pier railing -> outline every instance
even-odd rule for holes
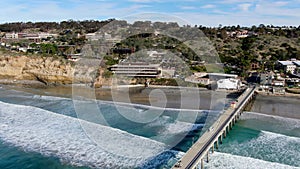
[[[218,148],[219,144],[219,139],[222,144],[223,137],[225,138],[227,133],[234,124],[239,118],[243,110],[249,102],[253,98],[256,87],[250,87],[245,90],[238,98],[235,107],[228,108],[224,113],[222,113],[218,119],[198,140],[187,152],[173,167],[174,169],[183,168],[189,169],[196,168],[201,162],[201,168],[204,168],[204,161],[205,155],[208,162],[209,160],[209,153],[210,149],[214,152],[214,147]]]

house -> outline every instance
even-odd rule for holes
[[[232,90],[236,90],[240,89],[241,85],[241,81],[238,79],[228,78],[230,79],[222,79],[217,81],[217,88],[220,89]]]
[[[260,66],[259,62],[252,62],[251,65],[251,70],[256,70],[260,68]]]
[[[286,80],[285,78],[285,83],[289,86],[298,86],[296,85],[300,84],[300,78],[287,78]]]
[[[27,47],[20,47],[17,49],[21,52],[22,52],[26,53],[28,49]]]
[[[67,59],[70,61],[74,61],[75,62],[79,60],[82,55],[83,54],[80,53],[76,54],[69,54],[67,55]]]
[[[11,33],[5,33],[5,34],[4,38],[9,39],[18,39],[18,33],[13,33],[15,32]]]
[[[272,84],[272,86],[280,87],[284,87],[285,85],[285,81],[283,80],[274,80]]]
[[[154,58],[160,58],[166,54],[165,52],[151,51],[147,51],[147,55],[148,53],[149,57]]]

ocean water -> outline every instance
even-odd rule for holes
[[[218,117],[218,112],[198,111],[186,111],[181,112],[175,109],[162,110],[160,115],[148,123],[144,123],[134,122],[124,116],[124,113],[133,113],[139,114],[152,108],[148,106],[134,105],[116,105],[111,102],[96,101],[104,121],[97,121],[98,117],[92,111],[92,105],[89,105],[89,101],[84,101],[84,107],[78,107],[89,113],[83,114],[77,114],[75,110],[74,105],[71,99],[58,97],[36,95],[19,91],[5,89],[1,88],[0,93],[0,169],[31,168],[145,168],[169,168],[175,163],[200,135],[203,128],[207,127],[214,119]],[[178,119],[181,113],[188,117]],[[193,122],[189,121],[191,117],[195,118]],[[123,114],[118,113],[122,111]]]
[[[206,167],[213,169],[217,168],[221,169],[232,168],[258,168],[265,169],[272,168],[279,169],[300,168],[300,120],[262,114],[251,112],[245,112],[242,116],[241,120],[237,123],[224,140],[217,153],[213,154],[210,162],[206,163]]]
[[[175,109],[164,110],[158,117],[147,123],[141,123],[132,121],[123,114],[135,115],[148,111],[152,107],[137,105],[121,104],[117,105],[111,102],[96,101],[104,121],[93,112],[92,103],[89,107],[89,102],[85,102],[84,107],[75,107],[71,99],[59,97],[37,95],[14,90],[0,88],[0,169],[76,169],[99,168],[170,168],[211,124],[220,114],[216,111],[182,111],[189,116],[185,119],[179,119],[180,112]],[[205,168],[214,169],[236,169],[253,168],[264,169],[268,168],[283,169],[300,169],[300,120],[266,115],[250,112],[246,112],[230,132],[217,152],[211,155],[211,161],[205,164]],[[78,108],[90,113],[76,114]],[[195,123],[190,121],[188,117],[194,118]],[[123,113],[119,113],[120,109]]]

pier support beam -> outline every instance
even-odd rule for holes
[[[220,137],[220,144],[222,144],[223,138],[223,133]]]
[[[204,169],[204,161],[205,160],[201,159],[201,169]]]
[[[212,148],[212,153],[214,153],[214,143],[212,147],[211,150]]]
[[[209,150],[207,153],[207,164],[209,161]]]
[[[219,147],[219,141],[217,139],[216,144],[216,148],[218,151]]]

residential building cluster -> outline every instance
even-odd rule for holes
[[[260,84],[260,89],[261,91],[270,92],[277,94],[284,94],[285,92],[285,87],[300,87],[300,71],[299,73],[300,67],[300,61],[295,59],[290,59],[292,60],[282,61],[277,61],[275,71],[264,72],[260,73],[254,72],[250,75],[254,80],[252,81]]]
[[[211,88],[213,88],[221,90],[239,90],[243,85],[237,75],[232,74],[216,73],[194,72],[193,75],[190,76],[185,78],[185,81],[193,83],[195,83],[207,86],[216,86]]]
[[[240,31],[235,31],[227,32],[227,35],[231,37],[232,38],[236,37],[237,38],[244,38],[252,36],[257,36],[258,34],[254,32],[246,30],[238,30]]]
[[[21,32],[17,33],[14,32],[10,33],[5,33],[3,38],[1,38],[1,42],[3,43],[7,43],[18,42],[21,40],[28,40],[30,42],[36,42],[34,43],[42,42],[42,40],[47,40],[49,38],[54,38],[58,37],[58,34],[53,34],[45,32],[33,33],[23,33]]]

